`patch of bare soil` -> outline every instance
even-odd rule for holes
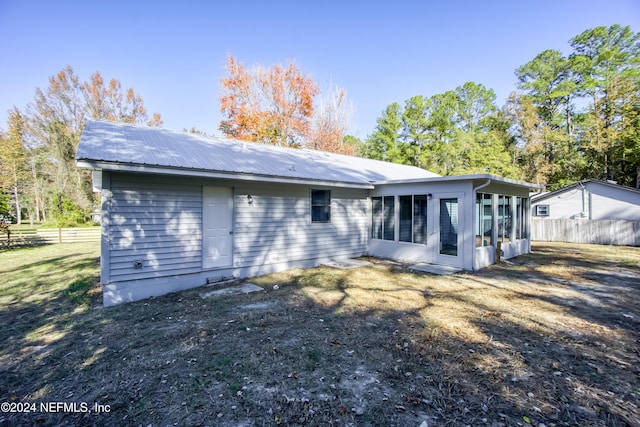
[[[264,292],[202,299],[202,288],[107,309],[97,308],[68,317],[68,322],[45,326],[54,338],[37,346],[27,339],[27,327],[3,339],[8,349],[0,360],[0,402],[85,402],[108,406],[109,413],[0,413],[0,425],[84,425],[347,426],[640,426],[640,249],[582,245],[536,244],[535,252],[477,272],[440,276],[410,272],[406,265],[375,260],[370,266],[344,270],[327,267],[286,272],[252,279]],[[26,317],[49,309],[45,306],[20,308]]]

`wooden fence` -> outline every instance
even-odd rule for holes
[[[87,228],[48,228],[32,229],[12,230],[10,246],[31,246],[47,244],[66,243],[93,242],[99,242],[101,237],[101,231],[100,227],[91,227]],[[7,237],[5,233],[0,236],[0,248],[7,247]]]
[[[613,245],[640,246],[640,221],[636,220],[597,220],[575,219],[532,219],[531,224],[531,237],[533,241],[554,241],[576,243],[583,243]]]

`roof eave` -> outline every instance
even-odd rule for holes
[[[514,185],[538,190],[544,188],[544,186],[540,185],[498,176],[489,174],[473,174],[469,175],[443,176],[424,178],[408,179],[383,181],[375,182],[374,185],[396,184],[417,183],[426,182],[424,183],[435,182],[459,181],[472,180],[485,180],[489,179],[496,182]]]
[[[542,194],[536,197],[531,201],[536,202],[542,201],[555,196],[562,193],[587,184],[599,184],[620,190],[626,191],[638,194],[640,194],[640,189],[636,189],[634,188],[621,185],[606,181],[590,178],[575,182],[559,189]]]
[[[129,164],[114,162],[98,161],[87,159],[77,159],[76,163],[78,167],[86,169],[110,171],[152,174],[163,174],[176,176],[195,177],[215,179],[233,180],[276,183],[299,184],[349,188],[364,189],[369,190],[374,189],[374,185],[370,183],[335,181],[265,175],[193,169],[150,165],[138,164]]]

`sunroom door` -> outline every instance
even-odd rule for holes
[[[436,252],[434,256],[436,263],[461,267],[463,266],[463,249],[462,245],[463,239],[462,215],[463,209],[463,193],[454,193],[434,197],[434,202],[436,225],[435,223],[436,244],[434,248]]]

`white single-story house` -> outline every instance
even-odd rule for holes
[[[554,191],[536,195],[531,198],[532,208],[532,215],[537,219],[577,219],[600,220],[640,220],[640,190],[620,185],[610,181],[604,181],[593,179],[586,179]]]
[[[84,129],[76,156],[78,167],[93,169],[94,187],[101,192],[102,208],[101,278],[105,306],[131,301],[197,286],[226,277],[244,278],[296,267],[311,267],[329,261],[368,255],[412,262],[444,265],[474,271],[494,263],[499,241],[504,259],[529,252],[529,193],[540,186],[486,174],[443,177],[416,167],[303,149],[292,149],[109,122],[89,121]]]

